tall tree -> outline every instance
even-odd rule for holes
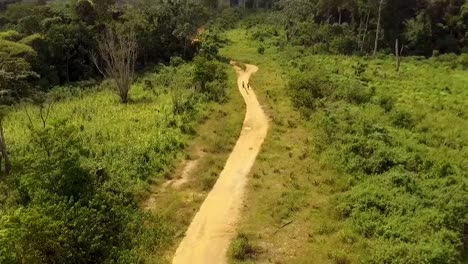
[[[381,18],[382,8],[384,0],[380,0],[378,10],[378,16],[377,21],[376,34],[375,38],[374,47],[373,56],[375,56],[377,52],[378,46],[379,36],[380,30]]]

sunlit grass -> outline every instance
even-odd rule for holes
[[[314,147],[316,140],[322,140],[318,133],[320,112],[312,113],[309,122],[292,107],[287,86],[289,77],[296,73],[320,69],[332,82],[348,87],[355,80],[358,63],[364,64],[365,70],[361,76],[375,92],[374,99],[389,95],[396,98],[394,109],[409,112],[417,122],[412,131],[388,125],[389,132],[399,145],[425,152],[439,162],[449,161],[462,167],[467,165],[462,161],[466,155],[465,145],[468,138],[468,122],[466,122],[468,105],[467,75],[465,71],[452,69],[434,60],[421,60],[417,58],[403,58],[400,72],[396,72],[394,61],[391,56],[374,59],[365,57],[332,55],[316,55],[301,47],[276,46],[277,41],[266,38],[262,44],[251,37],[244,28],[227,31],[226,36],[230,41],[222,50],[222,54],[234,60],[259,65],[259,72],[250,79],[252,85],[272,120],[270,131],[251,173],[246,207],[244,211],[240,232],[248,234],[251,243],[260,248],[255,263],[357,263],[367,256],[377,241],[358,235],[347,221],[337,214],[335,208],[337,195],[351,190],[356,183],[352,176],[340,171],[341,164],[334,164],[337,153],[328,152],[318,155]],[[348,110],[357,118],[375,118],[387,126],[391,115],[383,112],[372,112],[375,107],[365,105],[361,106],[350,106]],[[266,49],[263,55],[257,52],[258,45],[263,45]],[[288,222],[292,222],[283,228],[278,229]]]

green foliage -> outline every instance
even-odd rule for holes
[[[29,80],[33,79],[38,76],[32,71],[29,63],[24,59],[11,56],[3,56],[0,52],[0,91],[2,91],[2,100],[1,104],[13,104],[19,97],[24,96],[30,93],[30,88],[31,88]]]
[[[31,47],[24,44],[7,40],[3,39],[0,39],[0,56],[4,57],[8,56],[9,57],[30,57],[35,55],[34,51]]]
[[[239,233],[235,239],[233,241],[229,250],[229,254],[233,259],[243,261],[250,259],[253,259],[255,255],[255,250],[251,244],[249,242],[247,235],[243,233]]]
[[[333,88],[326,78],[322,72],[312,72],[308,75],[302,74],[298,74],[290,79],[288,86],[291,91],[292,99],[295,106],[302,109],[304,113],[310,110],[314,109],[320,104],[320,100],[333,91]]]
[[[238,21],[242,18],[243,14],[243,10],[239,8],[226,8],[228,9],[223,9],[220,13],[211,18],[206,25],[206,27],[216,31],[220,31],[230,29],[235,27]]]
[[[59,121],[44,129],[33,130],[30,147],[32,151],[28,156],[22,157],[21,163],[30,165],[21,169],[21,173],[16,175],[17,179],[16,187],[19,193],[19,207],[2,216],[0,222],[0,230],[4,231],[0,237],[2,244],[0,251],[0,259],[9,260],[14,263],[20,262],[37,263],[68,263],[76,261],[87,263],[97,261],[101,263],[111,263],[119,260],[128,251],[132,251],[139,241],[133,237],[150,231],[152,227],[147,227],[142,223],[152,220],[137,209],[136,203],[129,187],[109,175],[106,169],[85,165],[83,158],[88,156],[90,152],[83,147],[76,128],[63,121]],[[157,240],[163,241],[170,235],[169,230],[159,229]]]
[[[259,88],[258,92],[271,107],[272,130],[254,169],[249,198],[252,202],[247,210],[242,230],[255,233],[250,242],[265,248],[258,256],[258,262],[268,262],[269,257],[284,263],[308,263],[312,258],[320,263],[463,263],[465,255],[462,239],[467,221],[467,208],[463,204],[467,197],[467,150],[468,134],[467,75],[459,63],[465,56],[445,54],[441,50],[441,58],[404,57],[399,73],[395,71],[394,56],[363,57],[316,54],[313,47],[306,47],[290,42],[262,56],[256,52],[258,45],[275,41],[275,37],[266,37],[262,41],[244,37],[252,28],[231,30],[227,35],[233,44],[221,51],[237,59],[255,61],[263,71],[253,77]],[[278,221],[284,217],[295,220],[293,224],[273,236],[264,236],[269,230],[272,234]],[[297,120],[298,114],[290,108],[290,101],[283,97],[287,94],[301,113],[306,113],[307,120]],[[304,250],[293,256],[283,253],[304,246]],[[290,233],[301,234],[291,239]]]
[[[181,58],[176,56],[175,57],[171,57],[170,62],[170,66],[173,67],[177,67],[181,65],[186,62]]]
[[[327,52],[345,54],[373,52],[378,21],[381,29],[378,41],[378,49],[385,53],[393,53],[396,38],[404,45],[404,55],[420,55],[429,56],[433,50],[438,50],[442,53],[462,53],[467,46],[465,33],[467,29],[467,24],[466,2],[458,1],[449,4],[445,1],[414,1],[410,3],[403,1],[382,2],[383,6],[379,15],[379,1],[329,1],[313,0],[309,1],[293,0],[279,0],[276,5],[275,11],[276,21],[272,23],[266,20],[261,21],[260,27],[265,27],[265,24],[273,24],[286,29],[286,41],[299,45],[314,47],[317,53]]]
[[[53,91],[55,101],[50,101],[51,108],[50,115],[43,125],[43,113],[38,106],[46,99],[37,98],[37,104],[15,106],[5,120],[5,135],[12,144],[9,149],[13,162],[13,173],[6,182],[0,181],[0,186],[8,189],[7,197],[0,196],[0,263],[73,263],[77,261],[83,263],[146,263],[150,254],[159,253],[171,244],[175,236],[172,223],[167,219],[145,213],[137,205],[138,200],[147,188],[149,180],[156,182],[161,181],[172,168],[174,162],[194,132],[193,125],[199,118],[198,111],[207,97],[191,90],[192,64],[183,64],[176,68],[163,66],[158,73],[148,74],[135,84],[131,102],[125,106],[119,103],[105,82],[100,86],[84,91],[75,87],[60,87]],[[144,90],[145,79],[154,84],[152,89]],[[159,81],[167,82],[164,86]]]
[[[194,66],[193,81],[200,85],[200,91],[207,96],[208,99],[214,101],[218,102],[222,102],[226,100],[227,76],[226,72],[224,68],[220,63],[210,60],[203,56],[199,56],[194,59]]]
[[[406,40],[408,41],[408,48],[414,53],[418,55],[430,55],[431,51],[431,36],[432,38],[431,26],[426,15],[427,14],[422,13],[414,18],[409,19],[406,23],[406,31],[404,35]]]
[[[135,31],[138,39],[139,54],[136,68],[143,68],[149,65],[169,61],[171,57],[176,56],[191,60],[197,50],[191,41],[195,35],[199,26],[206,20],[206,13],[204,8],[200,3],[188,0],[171,2],[161,1],[157,3],[143,0],[129,5],[117,5],[115,0],[105,0],[95,1],[81,0],[66,4],[42,5],[38,3],[21,3],[9,5],[5,11],[0,11],[0,54],[4,52],[21,56],[34,52],[34,58],[27,59],[32,65],[32,70],[38,73],[41,78],[31,82],[32,86],[39,85],[42,90],[48,90],[55,85],[101,77],[89,55],[97,52],[95,37],[107,28],[114,27]],[[24,37],[21,42],[27,46],[16,43]],[[159,21],[166,21],[162,25]]]
[[[264,46],[259,46],[257,50],[258,53],[260,54],[264,54],[265,49]]]
[[[21,34],[16,31],[12,30],[7,30],[9,31],[0,32],[0,39],[12,41],[19,41],[17,40],[21,39]]]
[[[375,62],[364,62],[359,58],[307,55],[295,61],[296,69],[290,76],[288,84],[293,104],[309,117],[315,129],[313,144],[316,153],[322,161],[339,171],[353,177],[353,184],[350,189],[337,193],[335,206],[340,217],[349,223],[352,231],[375,242],[363,262],[368,263],[456,263],[460,260],[462,245],[460,239],[466,220],[463,202],[466,197],[466,167],[461,157],[466,156],[464,148],[467,134],[460,132],[466,129],[466,111],[460,99],[468,96],[462,84],[466,76],[462,71],[452,71],[448,74],[438,70],[445,63],[458,60],[458,56],[443,56],[437,64],[432,60],[408,62],[409,71],[398,75],[391,70],[393,61],[386,59]],[[456,80],[449,81],[450,87],[444,88],[448,79],[455,76]],[[444,100],[439,97],[443,92]]]

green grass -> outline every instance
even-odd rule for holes
[[[193,159],[199,159],[197,165],[191,173],[189,182],[177,189],[169,188],[156,188],[156,206],[153,212],[167,220],[176,231],[173,243],[162,253],[156,252],[152,259],[160,259],[161,254],[165,263],[170,263],[179,243],[182,238],[192,219],[219,176],[229,155],[237,140],[241,129],[245,113],[245,104],[236,86],[236,75],[233,69],[228,68],[228,99],[225,103],[219,104],[212,104],[203,111],[200,124],[195,129],[195,135],[191,140],[184,152],[186,154],[178,160],[180,161],[186,158]],[[176,167],[176,171],[182,169]],[[202,157],[199,152],[203,152]]]
[[[126,204],[122,212],[136,214],[124,222],[129,225],[121,228],[142,232],[132,234],[131,248],[133,253],[122,251],[120,259],[131,263],[134,255],[149,263],[169,263],[181,234],[185,231],[191,219],[218,176],[239,134],[243,119],[245,106],[236,86],[235,74],[229,65],[223,65],[229,76],[227,91],[228,100],[222,103],[209,102],[193,89],[192,76],[192,64],[185,64],[178,67],[166,67],[158,69],[156,73],[142,75],[132,87],[130,94],[130,103],[122,104],[107,82],[87,90],[76,87],[66,87],[58,88],[52,93],[61,97],[51,107],[50,115],[46,123],[46,129],[52,129],[54,125],[65,120],[74,133],[73,140],[77,140],[83,148],[80,154],[80,162],[98,175],[104,171],[119,190],[115,195],[120,196],[120,190],[133,197],[127,199],[142,203],[154,189],[158,192],[151,217],[147,216],[132,203]],[[14,167],[14,174],[4,181],[0,181],[0,189],[6,190],[0,197],[0,212],[8,212],[19,206],[17,200],[21,197],[23,190],[16,190],[8,186],[15,186],[15,181],[24,182],[22,174],[31,173],[27,165],[32,157],[46,154],[35,148],[37,139],[42,140],[38,135],[44,130],[38,106],[23,104],[12,109],[5,120],[5,135]],[[189,183],[178,189],[160,187],[160,185],[174,175],[179,168],[179,163],[188,157],[195,157],[201,149],[205,154],[192,174]],[[138,226],[141,221],[145,222],[144,232]],[[10,221],[6,218],[1,221]]]
[[[454,69],[434,60],[403,59],[400,72],[396,72],[393,59],[389,56],[376,59],[334,55],[315,55],[300,47],[281,46],[282,35],[265,37],[261,43],[252,37],[258,28],[236,29],[225,33],[231,43],[221,50],[222,54],[235,60],[259,65],[259,72],[252,78],[251,83],[272,120],[270,131],[251,173],[247,202],[239,232],[249,234],[250,242],[260,250],[255,259],[259,263],[331,263],[381,263],[390,259],[404,263],[421,263],[421,257],[434,258],[447,254],[442,263],[454,263],[462,249],[454,243],[450,249],[438,239],[439,234],[419,232],[417,226],[430,228],[431,215],[444,215],[448,220],[463,214],[463,195],[466,184],[466,143],[468,139],[466,71]],[[380,158],[395,158],[410,170],[411,156],[416,154],[437,164],[450,164],[449,180],[440,179],[426,180],[427,172],[419,172],[414,179],[416,187],[431,198],[421,198],[387,185],[388,174],[380,169],[384,164]],[[316,104],[316,109],[309,109],[303,105],[304,97],[293,104],[294,92],[289,88],[289,81],[299,75],[310,76],[314,74],[324,77],[324,82],[329,84],[335,97],[325,97]],[[345,150],[351,147],[350,138],[357,141],[362,124],[381,126],[390,137],[392,145],[379,149],[383,156],[371,155],[367,160]],[[367,198],[389,208],[392,202],[395,210],[407,210],[408,206],[419,213],[410,218],[400,211],[384,216],[378,215],[379,222],[359,209]],[[381,230],[387,228],[396,236],[410,235],[404,243],[376,231],[366,234],[374,224]],[[371,190],[384,194],[390,194],[389,200],[372,200],[375,195]],[[453,235],[462,233],[462,226],[448,224]],[[446,188],[432,190],[431,184],[447,184]],[[434,248],[421,246],[422,241],[432,241]],[[266,48],[263,55],[256,52],[260,45]],[[371,136],[363,141],[364,146],[370,146]],[[447,205],[439,204],[434,197],[439,197]],[[394,104],[386,103],[386,97],[391,97]],[[412,202],[429,204],[409,206]],[[371,174],[380,175],[382,183]],[[348,205],[352,212],[351,216],[347,215]],[[326,130],[329,122],[335,125]],[[283,224],[292,223],[279,230]]]
[[[271,262],[278,263],[309,263],[311,255],[316,263],[329,263],[327,248],[334,249],[341,246],[335,243],[337,239],[331,234],[324,236],[318,235],[321,223],[327,223],[331,225],[343,225],[337,221],[329,220],[328,207],[330,203],[329,198],[329,193],[334,187],[327,184],[327,180],[335,174],[322,167],[310,154],[309,145],[312,138],[310,131],[298,112],[294,110],[286,92],[287,74],[288,69],[282,68],[272,50],[267,49],[264,55],[258,54],[256,48],[257,42],[249,39],[246,30],[237,29],[225,33],[231,43],[221,50],[222,54],[233,59],[246,63],[252,63],[259,66],[259,71],[252,77],[250,82],[262,104],[266,105],[266,111],[272,120],[270,130],[255,164],[250,174],[251,178],[248,185],[247,206],[243,213],[243,220],[239,232],[250,234],[250,242],[255,246],[261,248],[256,256],[256,262],[261,263]],[[277,231],[283,224],[292,220],[291,224],[282,229]]]
[[[79,130],[80,139],[90,151],[89,159],[99,164],[113,175],[123,180],[131,181],[134,194],[143,191],[149,179],[161,181],[172,168],[172,162],[187,143],[190,135],[184,132],[182,116],[173,115],[172,108],[173,104],[171,94],[178,92],[170,89],[153,91],[144,89],[142,84],[137,83],[131,88],[131,104],[121,104],[114,92],[108,89],[95,88],[99,90],[83,91],[74,87],[68,90],[69,96],[57,102],[52,105],[47,126],[64,118]],[[5,133],[12,157],[25,156],[30,149],[31,131],[28,127],[33,126],[34,130],[41,129],[42,125],[37,107],[26,105],[10,113],[5,122]],[[189,70],[190,65],[179,70],[180,75]],[[62,97],[68,91],[60,91]],[[32,124],[28,119],[28,113],[32,120]]]

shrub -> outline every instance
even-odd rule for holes
[[[233,259],[243,261],[250,259],[253,259],[255,256],[255,251],[254,247],[250,244],[249,240],[246,234],[242,233],[239,233],[237,237],[233,240],[230,247],[229,254]]]
[[[464,70],[467,70],[468,68],[468,53],[464,53],[460,55],[458,59],[460,67]]]
[[[12,41],[17,41],[21,39],[22,35],[16,31],[12,30],[10,30],[6,31],[0,32],[0,39]]]
[[[204,92],[209,100],[217,102],[225,102],[227,99],[227,83],[224,81],[217,80],[206,84],[204,91]]]
[[[170,66],[173,67],[177,67],[181,65],[185,62],[182,58],[175,56],[170,58]]]
[[[391,115],[391,121],[393,125],[397,127],[402,128],[410,129],[414,127],[416,122],[415,120],[409,112],[401,110],[395,110]]]
[[[332,91],[332,86],[325,76],[319,72],[307,73],[298,74],[291,78],[288,84],[292,97],[293,104],[298,108],[305,110],[313,110],[319,105],[319,100],[330,94]]]
[[[183,114],[191,115],[195,113],[196,111],[196,106],[198,102],[197,98],[196,98],[195,94],[194,94],[190,92],[176,91],[172,93],[173,111],[174,115],[185,115]]]
[[[360,61],[355,65],[353,66],[354,72],[357,77],[361,78],[368,68],[368,64]]]
[[[193,78],[194,82],[200,84],[200,89],[202,93],[206,95],[208,99],[213,101],[220,102],[224,101],[226,99],[227,79],[227,74],[223,66],[216,62],[201,56],[195,57],[194,66],[194,73]]]
[[[32,131],[34,138],[32,144],[33,148],[24,159],[30,165],[14,176],[21,204],[0,217],[0,229],[3,233],[0,237],[0,260],[12,263],[40,263],[59,263],[82,262],[117,263],[123,254],[127,259],[136,253],[131,251],[139,239],[134,237],[146,234],[147,223],[153,227],[143,213],[138,210],[133,196],[124,180],[115,181],[105,170],[83,162],[89,153],[82,145],[77,133],[78,129],[64,121],[59,121],[44,129]],[[147,236],[155,241],[149,247],[167,239],[168,233],[161,228],[156,234]]]
[[[378,98],[378,103],[386,112],[390,112],[393,108],[396,100],[392,96],[384,95]]]
[[[330,50],[335,53],[342,54],[352,54],[357,48],[356,42],[352,36],[353,35],[348,35],[344,36],[334,37],[330,43]]]
[[[337,94],[343,99],[344,99],[350,103],[357,104],[364,104],[370,102],[371,99],[374,93],[372,89],[366,87],[359,83],[348,83],[350,84],[346,84],[342,85],[340,89],[337,89]]]
[[[452,69],[454,69],[458,67],[460,62],[458,57],[457,55],[453,53],[448,53],[450,54],[442,54],[436,57],[432,57],[432,59],[445,65]]]
[[[260,54],[264,54],[265,49],[264,46],[259,46],[257,50],[258,53]]]

